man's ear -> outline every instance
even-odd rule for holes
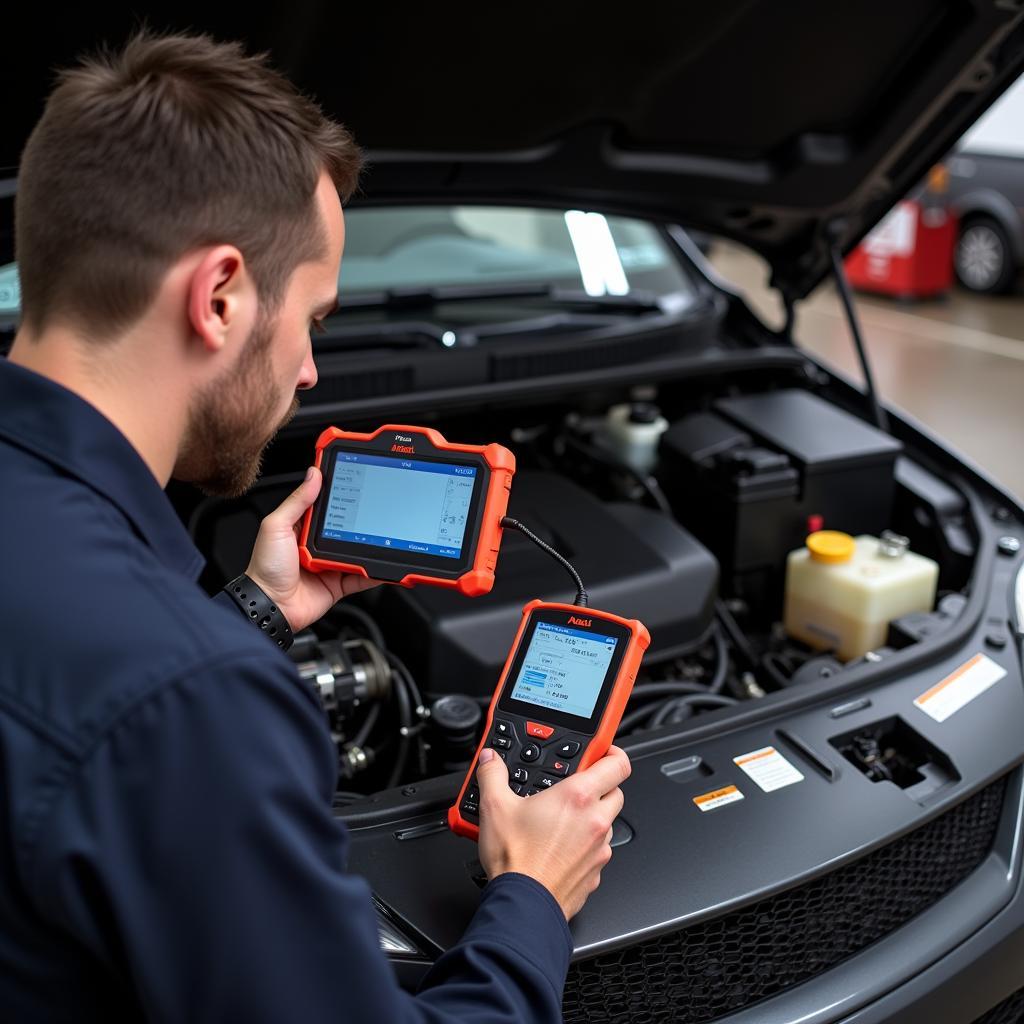
[[[207,351],[216,352],[223,348],[229,336],[240,323],[248,323],[254,318],[248,307],[254,300],[253,290],[241,252],[235,246],[221,245],[209,250],[194,270],[190,279],[188,297],[188,314],[191,328]]]

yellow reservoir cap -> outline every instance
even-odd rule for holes
[[[853,537],[842,532],[825,530],[812,533],[807,537],[806,544],[810,552],[810,557],[817,562],[828,564],[838,564],[847,562],[852,559],[856,548],[856,543]]]

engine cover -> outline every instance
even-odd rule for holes
[[[660,512],[628,503],[606,503],[556,473],[528,472],[516,474],[508,511],[570,560],[581,576],[593,606],[644,622],[653,637],[647,660],[656,661],[681,653],[699,641],[711,624],[718,579],[718,564],[714,556],[674,520]],[[505,530],[497,566],[495,587],[489,594],[471,599],[441,589],[382,587],[367,594],[367,607],[383,630],[391,648],[403,658],[423,688],[435,692],[458,692],[482,695],[492,692],[515,635],[523,605],[533,598],[570,603],[576,594],[570,576],[558,563],[517,532]]]

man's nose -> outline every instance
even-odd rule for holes
[[[312,355],[312,348],[311,345],[302,364],[297,384],[297,390],[307,390],[313,388],[316,384],[318,380],[318,373]]]

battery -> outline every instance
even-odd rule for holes
[[[736,574],[781,571],[788,552],[804,544],[809,516],[820,516],[827,528],[854,534],[879,534],[891,525],[895,487],[895,461],[903,447],[897,440],[807,391],[784,389],[773,392],[720,399],[707,411],[693,413],[675,422],[662,437],[658,478],[677,515],[718,557],[725,572]]]

